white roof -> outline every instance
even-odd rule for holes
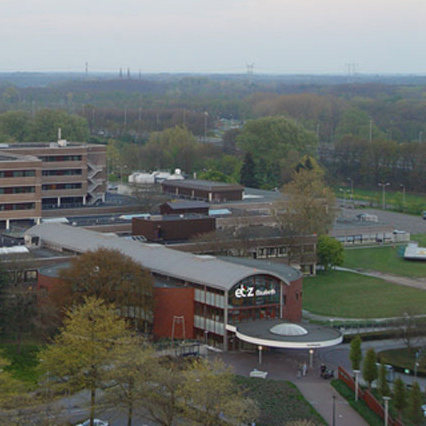
[[[273,264],[269,269],[266,263],[252,261],[256,266],[260,265],[264,268],[253,267],[244,265],[237,259],[238,263],[233,263],[232,259],[228,261],[211,256],[198,256],[193,254],[171,249],[161,245],[146,244],[118,237],[104,235],[94,231],[55,223],[44,223],[31,228],[26,232],[26,236],[36,236],[40,237],[42,245],[47,243],[51,248],[58,247],[80,253],[101,248],[115,249],[130,257],[152,272],[194,283],[197,283],[224,290],[229,290],[241,280],[251,275],[264,274],[271,275],[288,284],[289,270],[294,277],[294,269],[286,265]]]
[[[10,254],[18,254],[29,253],[29,250],[24,246],[13,246],[11,247],[4,247],[0,248],[0,255],[3,254],[3,255]]]
[[[404,257],[405,259],[414,260],[426,260],[426,247],[420,247],[415,243],[410,243],[406,248],[404,253]]]

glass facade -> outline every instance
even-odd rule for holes
[[[241,281],[229,291],[228,304],[229,308],[238,307],[260,306],[263,305],[279,304],[280,298],[280,281],[276,278],[266,275],[253,275]]]

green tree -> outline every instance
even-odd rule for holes
[[[256,167],[251,153],[247,152],[245,156],[243,164],[241,170],[240,178],[240,182],[243,186],[247,187],[258,188],[258,183],[256,177]]]
[[[6,141],[15,142],[19,142],[23,141],[28,140],[29,124],[29,116],[26,112],[20,111],[9,111],[0,115],[0,134],[5,135]]]
[[[117,316],[114,306],[105,304],[102,300],[92,297],[84,298],[82,305],[75,306],[67,312],[63,327],[53,341],[40,355],[41,362],[40,366],[42,373],[47,373],[52,377],[60,379],[74,390],[83,389],[90,389],[90,426],[93,426],[93,421],[95,416],[96,392],[103,384],[111,366],[113,349],[120,340],[126,337],[129,333],[126,322]]]
[[[353,370],[360,370],[361,363],[362,359],[362,354],[361,345],[362,341],[360,336],[358,334],[356,337],[351,340],[350,347],[350,352],[349,356]]]
[[[402,411],[405,409],[406,405],[406,390],[405,385],[401,378],[399,377],[395,380],[393,390],[394,393],[393,398],[393,404],[395,408],[398,412],[398,415],[401,419],[402,413]]]
[[[143,331],[147,331],[152,318],[153,302],[153,284],[152,277],[149,271],[143,268],[136,262],[129,257],[116,250],[101,248],[95,251],[89,251],[73,259],[69,268],[61,270],[60,277],[64,284],[61,288],[61,295],[68,294],[68,304],[75,302],[81,303],[85,297],[92,296],[103,299],[108,303],[112,303],[119,308],[122,316],[127,317],[133,317]]]
[[[378,376],[378,372],[377,365],[376,366],[377,359],[376,354],[373,348],[369,348],[365,356],[363,366],[362,373],[363,379],[367,382],[370,389],[371,389],[371,386],[372,382],[376,380]]]
[[[58,133],[58,128],[61,128],[63,138],[70,141],[75,141],[82,142],[87,141],[89,135],[88,122],[83,118],[76,115],[70,115],[63,111],[44,109],[36,112],[34,118],[29,127],[30,131],[29,137],[32,141],[43,142],[57,141]]]
[[[378,374],[378,390],[381,396],[389,396],[390,392],[389,386],[387,382],[387,373],[386,368],[384,363],[381,363],[380,366]]]
[[[282,229],[304,235],[319,234],[327,234],[333,224],[336,215],[335,198],[333,193],[329,188],[325,186],[323,170],[318,166],[315,160],[306,156],[301,163],[303,166],[298,167],[298,171],[293,172],[293,180],[282,189],[283,198],[275,203],[275,213],[276,219]],[[310,167],[306,166],[310,163]]]
[[[221,361],[215,361],[211,363],[204,361],[197,361],[188,369],[184,373],[184,385],[182,391],[183,399],[187,400],[184,409],[188,417],[195,420],[196,424],[207,426],[217,425],[220,418],[227,419],[228,422],[236,424],[245,424],[253,422],[259,415],[257,404],[252,400],[244,397],[236,385],[233,374]]]
[[[422,397],[420,387],[417,382],[413,382],[409,396],[409,417],[411,421],[415,424],[420,424],[423,418],[424,418],[422,408],[421,410],[422,402]]]
[[[334,238],[326,235],[320,235],[318,239],[317,246],[317,254],[319,263],[324,267],[325,273],[336,266],[341,266],[344,261],[344,248],[342,243]]]

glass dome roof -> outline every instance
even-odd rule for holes
[[[296,324],[286,323],[281,323],[283,324],[278,324],[272,327],[270,330],[271,333],[282,336],[300,336],[308,334],[307,330],[301,326]]]

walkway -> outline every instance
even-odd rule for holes
[[[377,278],[390,282],[401,285],[416,288],[423,290],[426,290],[426,278],[419,279],[406,277],[390,274],[388,274],[376,271],[370,271],[368,272],[357,270],[341,267],[335,267],[336,270],[355,273],[361,275]]]
[[[285,350],[272,350],[263,354],[262,366],[258,364],[258,355],[254,353],[233,353],[211,354],[210,356],[217,356],[233,368],[234,372],[239,375],[248,376],[254,368],[268,372],[268,378],[280,380],[288,380],[294,383],[309,402],[321,415],[328,424],[332,424],[332,407],[333,395],[337,395],[336,404],[336,426],[365,426],[367,424],[358,413],[354,411],[344,399],[334,391],[328,380],[321,379],[319,376],[319,361],[315,360],[314,368],[303,378],[297,378],[297,372],[299,363],[306,361],[308,362],[308,356],[307,351]]]

